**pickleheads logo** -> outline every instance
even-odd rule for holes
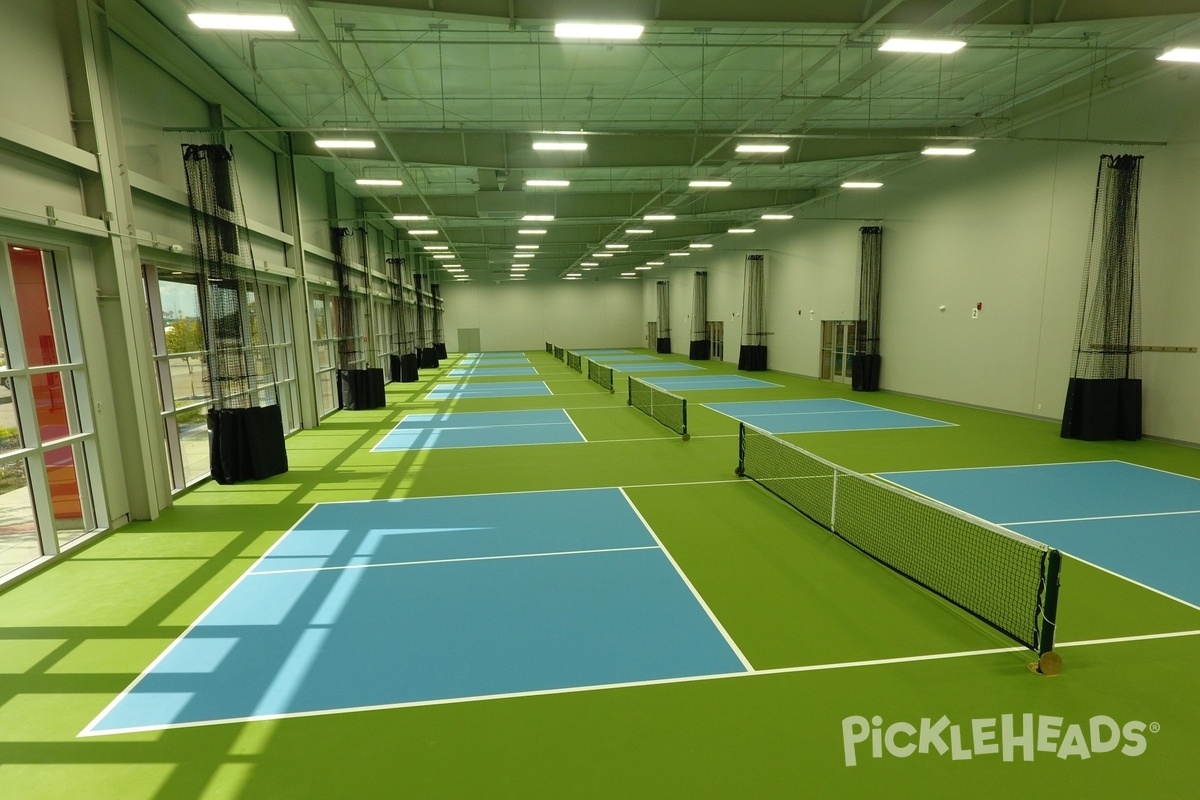
[[[887,755],[898,758],[907,758],[916,754],[945,756],[948,752],[952,760],[968,760],[977,757],[998,756],[1007,763],[1016,760],[1033,761],[1039,753],[1052,754],[1060,759],[1090,759],[1093,755],[1118,752],[1126,757],[1138,757],[1147,750],[1147,733],[1158,733],[1159,724],[1130,721],[1121,724],[1109,716],[1097,715],[1084,722],[1067,723],[1064,717],[1028,714],[1004,714],[999,717],[972,719],[962,724],[954,723],[946,715],[938,719],[922,718],[916,723],[897,721],[886,724],[882,717],[849,716],[842,720],[842,734],[846,766],[854,767],[869,750],[870,758],[881,759]]]

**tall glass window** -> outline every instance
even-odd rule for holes
[[[0,578],[41,557],[58,553],[65,546],[100,527],[97,503],[100,496],[91,406],[74,295],[67,268],[60,268],[56,253],[27,246],[3,243],[4,269],[0,274]]]
[[[337,385],[338,353],[339,342],[336,333],[338,329],[337,313],[338,305],[336,295],[314,291],[311,295],[313,326],[312,337],[314,352],[314,363],[318,400],[318,412],[321,417],[338,409]]]

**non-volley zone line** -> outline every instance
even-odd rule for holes
[[[547,384],[543,381],[499,382],[489,382],[467,383],[462,381],[453,383],[439,383],[434,385],[426,395],[426,400],[442,400],[549,395],[553,394]]]
[[[571,443],[588,441],[565,409],[477,412],[451,412],[432,414],[411,414],[405,417],[372,448],[372,452],[409,451],[413,450]]]
[[[623,492],[612,488],[318,504],[257,562],[81,734],[92,735],[558,691],[748,672],[752,669]],[[375,569],[317,569],[371,565],[403,561],[403,566]],[[562,553],[559,557],[499,558]]]
[[[950,427],[951,423],[837,398],[706,403],[704,407],[773,434],[830,432],[938,427]]]

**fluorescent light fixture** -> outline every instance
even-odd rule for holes
[[[449,247],[444,245],[426,245],[423,250],[432,251],[444,251],[449,250]]]
[[[360,178],[355,181],[357,185],[370,186],[402,186],[403,182],[398,179],[380,179]]]
[[[958,156],[966,156],[975,153],[974,148],[960,147],[948,147],[930,146],[923,149],[920,154],[925,155]]]
[[[690,253],[686,252],[672,252],[667,255],[674,257],[687,257],[691,255]]]
[[[697,249],[705,249],[712,248],[714,244],[708,243],[691,243],[688,248]]]
[[[1176,47],[1161,54],[1156,60],[1194,63],[1200,63],[1200,48],[1196,48]]]
[[[545,151],[582,151],[587,149],[587,142],[575,140],[576,141],[535,141],[532,146],[534,150]]]
[[[532,179],[525,181],[525,185],[531,187],[566,187],[570,185],[570,181],[566,180]]]
[[[659,261],[651,261],[646,263],[647,266],[663,266],[665,262]]]
[[[854,189],[870,189],[879,188],[883,185],[881,182],[867,181],[846,181],[841,184],[841,188]]]
[[[879,51],[892,52],[923,53],[946,54],[956,52],[965,46],[966,42],[961,40],[941,39],[919,39],[897,38],[893,37],[887,40],[879,47]]]
[[[465,270],[458,264],[444,264],[443,268],[450,272],[462,272]]]
[[[278,15],[244,14],[226,13],[189,13],[188,17],[198,28],[216,30],[270,31],[281,32],[291,32],[296,30],[288,16]]]
[[[544,215],[528,214],[521,218],[524,221],[554,221],[554,215]]]
[[[529,266],[522,264],[514,264],[510,269],[511,272],[524,272],[529,270]]]
[[[515,246],[517,250],[536,250],[540,248],[540,245],[532,244],[520,244]]]
[[[391,218],[396,221],[427,221],[429,216],[420,215],[395,215]]]
[[[593,253],[591,257],[594,258],[610,258],[614,256],[614,253],[602,252]]]
[[[727,233],[734,234],[751,234],[757,232],[752,228],[730,228]]]
[[[517,234],[524,235],[542,235],[547,233],[546,229],[519,229]]]
[[[580,278],[582,277],[581,273],[568,273],[567,276],[569,278]]]
[[[639,24],[624,23],[562,22],[555,25],[554,33],[557,38],[578,39],[634,40],[641,37],[645,27]]]
[[[615,243],[605,244],[605,249],[621,250],[628,249],[630,245],[626,244]]]
[[[435,229],[420,229],[418,230],[410,230],[407,232],[411,235],[435,235],[439,232]]]
[[[376,143],[372,140],[334,139],[319,139],[314,141],[317,147],[325,149],[373,149]]]
[[[637,271],[642,271],[651,269],[651,267],[647,265],[643,265],[639,266],[636,266],[634,269]]]
[[[589,266],[583,266],[582,269],[584,271],[589,271],[593,268]]]
[[[793,219],[793,215],[789,214],[763,214],[760,219],[767,220],[789,220]]]
[[[513,254],[513,258],[520,259],[530,259],[535,258],[536,254],[534,253],[522,252]]]
[[[654,229],[635,228],[631,228],[624,231],[628,234],[652,234]]]
[[[599,262],[581,262],[579,266],[589,268],[599,266]]]
[[[634,272],[624,272],[620,274],[623,277],[636,277],[638,273]]]
[[[650,214],[642,216],[644,221],[668,221],[675,220],[677,216],[670,214]]]
[[[700,179],[689,181],[689,187],[696,188],[725,188],[731,186],[731,181],[725,180],[719,180]]]
[[[740,144],[735,148],[736,152],[747,153],[780,153],[785,152],[790,149],[790,146],[785,144]]]
[[[437,254],[432,257],[437,260],[451,260],[458,257],[452,254]]]

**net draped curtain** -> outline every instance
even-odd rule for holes
[[[210,449],[210,474],[220,485],[268,477],[288,471],[283,424],[271,352],[269,307],[259,286],[232,150],[219,143],[182,145],[186,187],[192,223],[193,263],[196,275],[206,355],[206,378],[213,404],[206,415]]]
[[[765,257],[761,254],[752,254],[747,256],[745,261],[742,327],[742,342],[739,353],[738,370],[761,371],[767,368],[766,320],[764,303],[765,293]]]
[[[881,358],[879,354],[881,289],[882,243],[882,228],[877,226],[867,226],[860,229],[859,311],[856,327],[855,352],[852,363],[852,390],[857,391],[874,391],[879,388],[880,366]]]
[[[693,300],[689,356],[690,360],[706,360],[710,358],[710,344],[707,333],[707,317],[708,313],[707,290],[707,272],[698,271],[694,273],[693,294]]]
[[[1078,311],[1070,377],[1061,430],[1061,437],[1094,440],[1122,439],[1133,440],[1141,438],[1141,391],[1140,360],[1141,346],[1138,221],[1138,210],[1142,156],[1101,156],[1095,192],[1094,209]]]
[[[370,273],[366,258],[367,246],[365,229],[332,228],[331,233],[335,263],[335,273],[339,288],[336,321],[339,366],[338,373],[339,407],[346,410],[363,410],[381,408],[386,404],[383,371],[364,363],[363,355],[358,348],[363,339],[359,324],[359,304],[366,295],[367,277]]]
[[[656,286],[657,294],[657,332],[656,353],[671,353],[669,295],[669,281],[658,281]]]
[[[414,349],[412,332],[409,323],[409,312],[404,299],[404,282],[406,259],[402,257],[387,258],[387,264],[391,268],[389,277],[394,321],[396,328],[396,353],[392,354],[389,360],[390,378],[393,382],[415,382],[418,377],[417,363]]]

